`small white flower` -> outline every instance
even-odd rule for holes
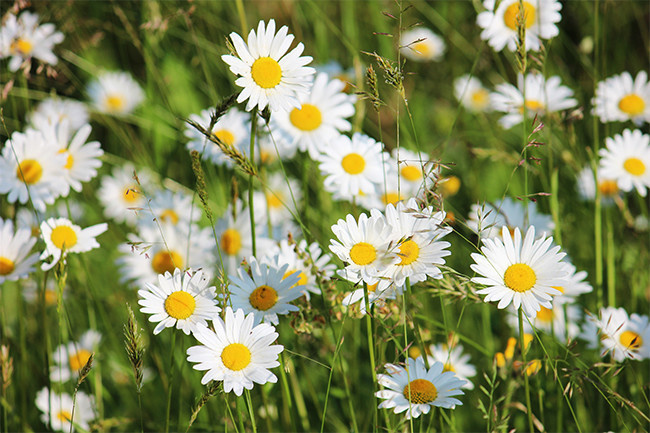
[[[639,130],[632,131],[626,128],[622,133],[605,139],[606,148],[599,151],[601,157],[599,173],[605,178],[616,180],[618,186],[622,191],[629,192],[634,188],[644,198],[650,185],[650,135],[644,134]]]
[[[557,303],[559,296],[554,299],[552,308],[540,307],[539,311],[533,316],[529,316],[525,313],[523,320],[524,333],[533,335],[533,328],[554,336],[559,342],[566,343],[569,339],[573,339],[580,334],[580,329],[578,325],[582,318],[581,309],[576,305]],[[510,313],[507,318],[509,325],[518,335],[519,331],[518,313],[514,308],[510,308]]]
[[[553,287],[559,290],[561,294],[554,297],[553,301],[554,305],[570,303],[575,302],[576,298],[582,294],[590,293],[593,291],[593,287],[585,280],[587,277],[587,272],[583,271],[576,272],[576,268],[566,257],[561,264],[565,269],[568,274],[565,278],[565,283],[563,286]]]
[[[429,357],[429,364],[433,365],[434,361],[444,364],[444,371],[452,371],[460,379],[466,381],[462,388],[470,390],[474,388],[473,383],[468,379],[476,375],[476,369],[473,365],[469,363],[470,358],[470,354],[463,354],[463,347],[460,343],[450,348],[447,344],[438,344],[429,346],[431,354]]]
[[[586,166],[577,176],[577,189],[580,196],[583,200],[592,201],[596,199],[596,188],[597,188],[600,193],[602,205],[609,206],[614,204],[614,198],[620,196],[621,192],[615,179],[605,179],[599,169],[598,174],[598,185],[596,186],[596,182],[594,176],[594,172],[590,166]]]
[[[231,108],[222,116],[217,121],[210,132],[217,139],[227,146],[229,146],[241,153],[246,153],[249,144],[250,128],[250,116],[243,112],[235,108]],[[233,161],[221,150],[217,144],[210,141],[200,132],[192,126],[187,125],[184,134],[190,140],[187,144],[187,150],[195,150],[202,154],[202,160],[209,160],[214,164],[220,165],[233,166]],[[197,123],[207,129],[211,122],[212,109],[201,110],[200,114],[190,114],[189,119]]]
[[[471,212],[466,225],[474,232],[478,234],[481,239],[488,238],[493,238],[499,236],[502,227],[506,226],[512,235],[516,227],[522,230],[526,229],[525,219],[526,214],[524,206],[522,202],[506,196],[503,200],[493,204],[486,203],[482,205],[475,204],[471,206]],[[537,203],[533,202],[527,204],[529,225],[535,226],[538,232],[551,233],[554,228],[554,222],[550,215],[542,214],[537,211]]]
[[[296,205],[300,205],[302,198],[302,193],[298,183],[294,180],[286,177],[280,172],[269,174],[264,185],[264,191],[254,192],[255,217],[266,223],[270,222],[272,226],[278,225],[285,221],[290,220],[297,214]]]
[[[415,28],[402,33],[399,44],[400,53],[408,59],[421,62],[430,61],[437,61],[441,60],[446,48],[445,44],[442,38],[429,29],[425,28]]]
[[[40,257],[41,260],[45,260],[52,256],[52,261],[48,263],[44,262],[41,266],[43,270],[49,270],[57,264],[64,254],[86,252],[101,247],[95,238],[106,231],[108,227],[106,223],[97,224],[83,229],[66,218],[51,218],[42,222],[40,227],[43,240],[45,241],[46,247]]]
[[[75,401],[68,393],[57,394],[47,389],[49,388],[43,388],[37,394],[35,403],[38,409],[42,412],[41,421],[55,431],[60,431],[66,433],[73,431],[73,423],[87,431],[89,430],[89,422],[95,418],[95,405],[93,396],[89,396],[80,391],[76,393]]]
[[[640,71],[634,80],[629,72],[624,72],[619,75],[612,76],[598,83],[594,97],[592,101],[593,108],[592,113],[600,118],[601,122],[624,121],[632,120],[635,124],[640,125],[645,122],[650,123],[650,84],[646,71]]]
[[[54,24],[49,23],[38,26],[39,15],[24,10],[17,19],[14,14],[9,14],[0,30],[0,58],[11,57],[9,63],[9,70],[13,72],[18,70],[25,60],[36,58],[47,64],[55,65],[58,60],[52,51],[54,45],[63,42],[64,36],[61,32],[56,32]]]
[[[456,98],[464,107],[473,112],[482,112],[491,110],[491,101],[490,92],[483,86],[478,78],[468,75],[464,75],[454,79],[454,94]]]
[[[78,342],[71,342],[59,346],[52,355],[52,359],[55,365],[51,366],[50,375],[50,380],[57,382],[66,382],[72,378],[77,379],[81,370],[87,363],[90,357],[95,351],[102,338],[101,334],[93,330],[88,330],[83,334]]]
[[[87,123],[89,119],[89,115],[85,105],[81,102],[70,99],[64,99],[56,97],[51,97],[41,101],[35,109],[28,116],[30,123],[37,129],[43,129],[47,125],[55,125],[67,120],[72,131],[73,132],[78,130]]]
[[[87,92],[95,109],[99,112],[109,114],[121,116],[127,115],[134,111],[144,99],[144,92],[137,82],[127,72],[105,72],[100,75],[88,85]]]
[[[38,253],[28,255],[38,239],[32,237],[30,229],[19,228],[14,232],[13,221],[0,218],[0,285],[6,281],[14,281],[25,277],[35,270],[34,265],[38,260]]]
[[[153,216],[140,218],[138,223],[144,225],[155,225],[156,221],[161,224],[177,225],[180,227],[187,227],[194,223],[198,222],[201,216],[201,211],[193,200],[192,196],[184,191],[180,190],[175,192],[168,190],[160,190],[154,192],[149,203]]]
[[[138,181],[136,181],[135,176],[136,171],[134,166],[128,163],[121,166],[115,167],[110,176],[102,176],[100,186],[97,195],[104,208],[104,215],[118,222],[124,222],[135,227],[141,213],[144,213],[144,218],[153,218],[146,206],[146,199],[143,193],[142,189],[148,192],[153,185],[152,177],[147,170],[137,170],[137,177]]]
[[[241,396],[243,389],[251,390],[255,383],[262,385],[268,382],[277,383],[277,378],[269,369],[279,366],[278,357],[285,347],[273,343],[279,336],[274,327],[264,322],[255,326],[254,314],[245,315],[244,311],[240,309],[235,312],[228,306],[225,312],[225,321],[218,316],[213,317],[214,331],[203,325],[198,325],[193,335],[201,344],[187,349],[188,361],[197,364],[192,368],[202,371],[207,371],[200,382],[205,385],[211,381],[223,381],[224,393],[234,391],[237,396]]]
[[[581,337],[591,342],[592,348],[598,340],[602,349],[601,357],[610,352],[615,361],[622,362],[627,358],[640,361],[650,357],[650,325],[648,316],[633,314],[629,316],[624,308],[605,307],[600,309],[599,317],[587,316],[587,326]],[[594,329],[597,329],[601,339],[593,338]]]

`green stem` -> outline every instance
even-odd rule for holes
[[[607,297],[608,301],[607,303],[609,307],[615,307],[616,303],[616,290],[615,286],[616,282],[615,265],[615,246],[612,219],[612,208],[606,210],[605,217],[607,244],[607,256],[606,260],[607,266]]]
[[[521,370],[524,377],[525,388],[526,402],[529,430],[531,433],[535,432],[534,431],[532,416],[532,409],[530,395],[529,383],[527,371],[526,349],[524,341],[523,316],[523,311],[521,306],[518,311],[519,334],[520,340],[520,345],[522,356],[523,365]]]
[[[366,308],[366,315],[365,313],[367,332],[367,339],[371,370],[373,382],[373,391],[377,386],[377,380],[375,358],[375,354],[374,352],[375,348],[373,338],[373,326],[371,314],[371,306],[369,302],[367,285],[364,281],[364,297]],[[373,405],[374,410],[373,415],[373,431],[376,431],[377,425],[377,406]]]
[[[165,433],[169,433],[169,426],[171,406],[172,393],[174,377],[174,355],[177,349],[176,329],[172,328],[172,340],[170,346],[173,349],[170,353],[169,367],[170,375],[168,383],[167,396],[167,400],[165,422]]]
[[[254,204],[254,190],[253,186],[254,180],[254,176],[252,173],[249,177],[249,183],[248,200],[251,229],[252,247],[252,252],[253,256],[256,256],[256,236],[255,227]],[[250,144],[249,157],[251,164],[255,164],[254,154],[255,150],[255,141],[257,130],[257,106],[251,111],[251,129]]]
[[[254,412],[251,398],[249,390],[246,389],[244,392],[245,396],[246,403],[251,421],[253,433],[257,432]]]

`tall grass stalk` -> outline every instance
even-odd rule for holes
[[[605,210],[605,229],[607,240],[607,255],[606,259],[607,267],[607,305],[610,307],[616,307],[616,276],[615,253],[616,248],[614,236],[613,217],[612,213],[613,209],[611,207]]]
[[[169,433],[169,427],[171,407],[172,396],[173,388],[173,384],[175,380],[175,369],[174,356],[178,348],[177,345],[177,340],[176,336],[177,332],[173,332],[171,335],[171,342],[170,346],[172,349],[170,353],[169,364],[169,374],[170,376],[168,381],[167,398],[165,421],[165,433]]]
[[[372,389],[377,389],[377,378],[375,358],[374,330],[372,312],[374,308],[374,303],[371,307],[368,294],[368,286],[364,281],[363,285],[365,306],[366,309],[365,316],[367,335],[367,340],[370,363],[370,367],[372,375]],[[373,431],[377,431],[378,410],[376,405],[373,405]]]
[[[524,377],[525,391],[527,414],[529,430],[532,433],[534,432],[531,401],[530,397],[529,378],[527,372],[527,360],[526,358],[527,348],[525,344],[525,337],[523,325],[523,306],[518,309],[518,320],[520,343],[520,347],[522,355],[522,373]]]
[[[248,203],[251,228],[252,251],[252,255],[256,257],[256,234],[254,206],[254,175],[250,173],[249,178]],[[257,113],[258,109],[256,106],[251,112],[251,128],[249,152],[249,157],[251,164],[255,165],[255,145],[257,130]]]
[[[246,405],[249,413],[249,415],[251,422],[252,428],[252,432],[255,433],[257,432],[257,428],[255,418],[255,413],[249,389],[245,389],[244,392]]]

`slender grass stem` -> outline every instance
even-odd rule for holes
[[[616,285],[615,248],[614,231],[612,217],[612,208],[606,209],[605,216],[605,229],[607,241],[606,264],[607,262],[607,305],[610,307],[616,307]]]
[[[175,373],[174,362],[174,355],[177,350],[177,340],[176,336],[177,332],[172,332],[171,341],[170,347],[172,347],[170,354],[169,365],[170,377],[168,382],[167,397],[166,413],[165,420],[165,433],[169,433],[169,426],[173,385]],[[172,331],[176,331],[173,328]]]
[[[244,390],[245,399],[248,411],[249,411],[249,416],[251,421],[253,433],[257,432],[255,417],[250,391],[246,389],[247,390]]]
[[[529,381],[527,371],[527,365],[526,354],[527,350],[525,346],[524,338],[523,319],[523,311],[521,306],[518,311],[518,319],[519,329],[520,345],[522,356],[522,360],[523,364],[521,370],[524,377],[526,404],[528,421],[529,427],[529,431],[533,433],[534,429],[532,415],[532,409],[530,396]]]
[[[375,359],[374,333],[373,329],[372,308],[369,301],[367,284],[364,281],[364,298],[366,309],[365,319],[366,319],[367,336],[368,352],[369,352],[370,364],[373,382],[372,381],[373,389],[377,389],[377,379]],[[373,405],[373,431],[376,431],[377,427],[378,411],[377,407]]]
[[[248,204],[251,228],[252,252],[252,256],[256,256],[256,235],[255,226],[254,203],[254,190],[253,186],[254,182],[254,175],[250,174],[249,177]],[[257,129],[257,106],[251,111],[251,132],[250,141],[249,158],[252,164],[254,164],[255,144]]]

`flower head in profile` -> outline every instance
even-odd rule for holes
[[[14,231],[13,221],[0,218],[0,284],[7,280],[12,281],[24,278],[30,273],[34,271],[34,265],[38,260],[38,253],[30,254],[31,249],[36,243],[37,239],[31,235],[31,229],[23,228],[18,228]]]
[[[224,320],[216,314],[212,320],[214,331],[203,324],[198,325],[193,335],[201,344],[187,349],[188,361],[196,364],[194,369],[206,372],[201,381],[202,385],[214,381],[223,381],[224,393],[234,391],[237,396],[241,395],[244,389],[251,390],[255,383],[262,385],[268,382],[277,383],[277,378],[269,369],[279,366],[278,357],[285,347],[281,345],[273,344],[279,336],[272,325],[264,323],[255,325],[254,313],[245,315],[243,310],[239,309],[234,312],[231,307],[226,307]]]
[[[301,55],[305,47],[300,43],[291,51],[287,53],[295,36],[289,34],[286,26],[281,27],[276,34],[275,20],[271,19],[267,24],[263,21],[259,22],[257,31],[251,29],[246,43],[238,33],[231,33],[230,37],[236,51],[236,55],[223,55],[222,60],[229,65],[231,71],[240,77],[234,83],[243,88],[237,99],[240,103],[248,100],[245,111],[250,111],[257,106],[261,111],[268,105],[272,111],[289,111],[294,108],[300,108],[299,95],[308,93],[315,70],[305,66],[312,61],[312,57]]]
[[[619,189],[626,192],[636,189],[639,195],[645,197],[650,186],[650,135],[644,134],[639,130],[632,131],[627,129],[621,134],[617,134],[613,137],[605,138],[606,148],[600,149],[599,153],[601,157],[599,174],[605,178],[615,180]]]
[[[37,129],[42,129],[47,125],[55,125],[67,120],[70,128],[72,132],[77,131],[88,122],[89,118],[88,111],[84,103],[75,100],[56,97],[51,97],[42,100],[32,112],[28,115],[29,123]]]
[[[617,362],[622,362],[627,358],[639,361],[650,358],[650,324],[648,316],[633,313],[629,316],[624,308],[606,307],[600,309],[599,317],[589,314],[581,337],[591,343],[590,347],[594,348],[599,347],[602,351],[601,356],[605,356],[608,352]]]
[[[387,374],[381,374],[377,376],[379,384],[386,388],[375,393],[376,398],[385,399],[379,404],[379,408],[394,409],[395,413],[406,412],[406,419],[416,418],[423,414],[427,414],[433,406],[449,409],[454,409],[456,405],[462,405],[462,402],[454,397],[465,394],[461,389],[466,381],[458,378],[452,371],[445,371],[443,362],[434,362],[428,370],[422,357],[415,359],[408,357],[405,367],[392,364],[385,364]]]
[[[503,226],[501,237],[483,240],[484,245],[481,249],[482,254],[474,253],[470,256],[476,262],[469,267],[480,276],[472,278],[472,282],[487,286],[477,291],[478,294],[486,294],[485,302],[498,301],[498,308],[503,309],[512,303],[515,309],[522,307],[527,315],[534,317],[541,307],[551,308],[552,297],[561,293],[557,288],[566,284],[567,270],[560,263],[565,254],[559,252],[560,246],[552,246],[552,237],[535,238],[535,226],[530,226],[523,240],[519,228],[515,228],[513,237],[507,228]]]
[[[95,109],[101,113],[122,116],[130,114],[141,104],[145,97],[142,89],[129,73],[125,72],[105,72],[101,74],[88,85],[87,92]]]
[[[97,345],[100,343],[102,337],[100,333],[91,329],[87,331],[83,334],[78,342],[71,342],[59,346],[55,351],[52,357],[54,364],[51,368],[50,375],[50,379],[55,382],[65,382],[73,378],[76,380],[84,366],[88,363],[90,357],[96,350]]]
[[[41,235],[46,244],[46,248],[41,255],[40,259],[45,260],[52,257],[51,261],[42,264],[42,270],[48,270],[55,266],[63,256],[69,253],[75,253],[86,252],[101,246],[95,238],[106,231],[109,226],[105,223],[97,224],[84,229],[65,218],[50,218],[40,224]]]
[[[93,396],[89,396],[81,391],[77,392],[74,400],[68,393],[57,394],[47,388],[43,388],[37,393],[35,402],[38,409],[42,412],[41,417],[41,421],[53,430],[67,433],[73,431],[73,425],[77,425],[85,431],[89,431],[89,422],[95,419],[95,405]]]
[[[490,93],[482,84],[478,78],[470,75],[463,75],[454,79],[454,94],[456,98],[464,107],[473,112],[481,112],[491,110],[491,104]]]
[[[411,60],[419,62],[437,61],[441,60],[446,48],[443,39],[428,28],[416,28],[403,32],[400,39],[400,53],[405,57]]]
[[[593,107],[592,113],[603,122],[619,121],[623,122],[631,120],[636,124],[650,123],[650,84],[647,71],[640,71],[634,79],[629,72],[624,72],[619,75],[612,76],[598,83],[592,103]]]

